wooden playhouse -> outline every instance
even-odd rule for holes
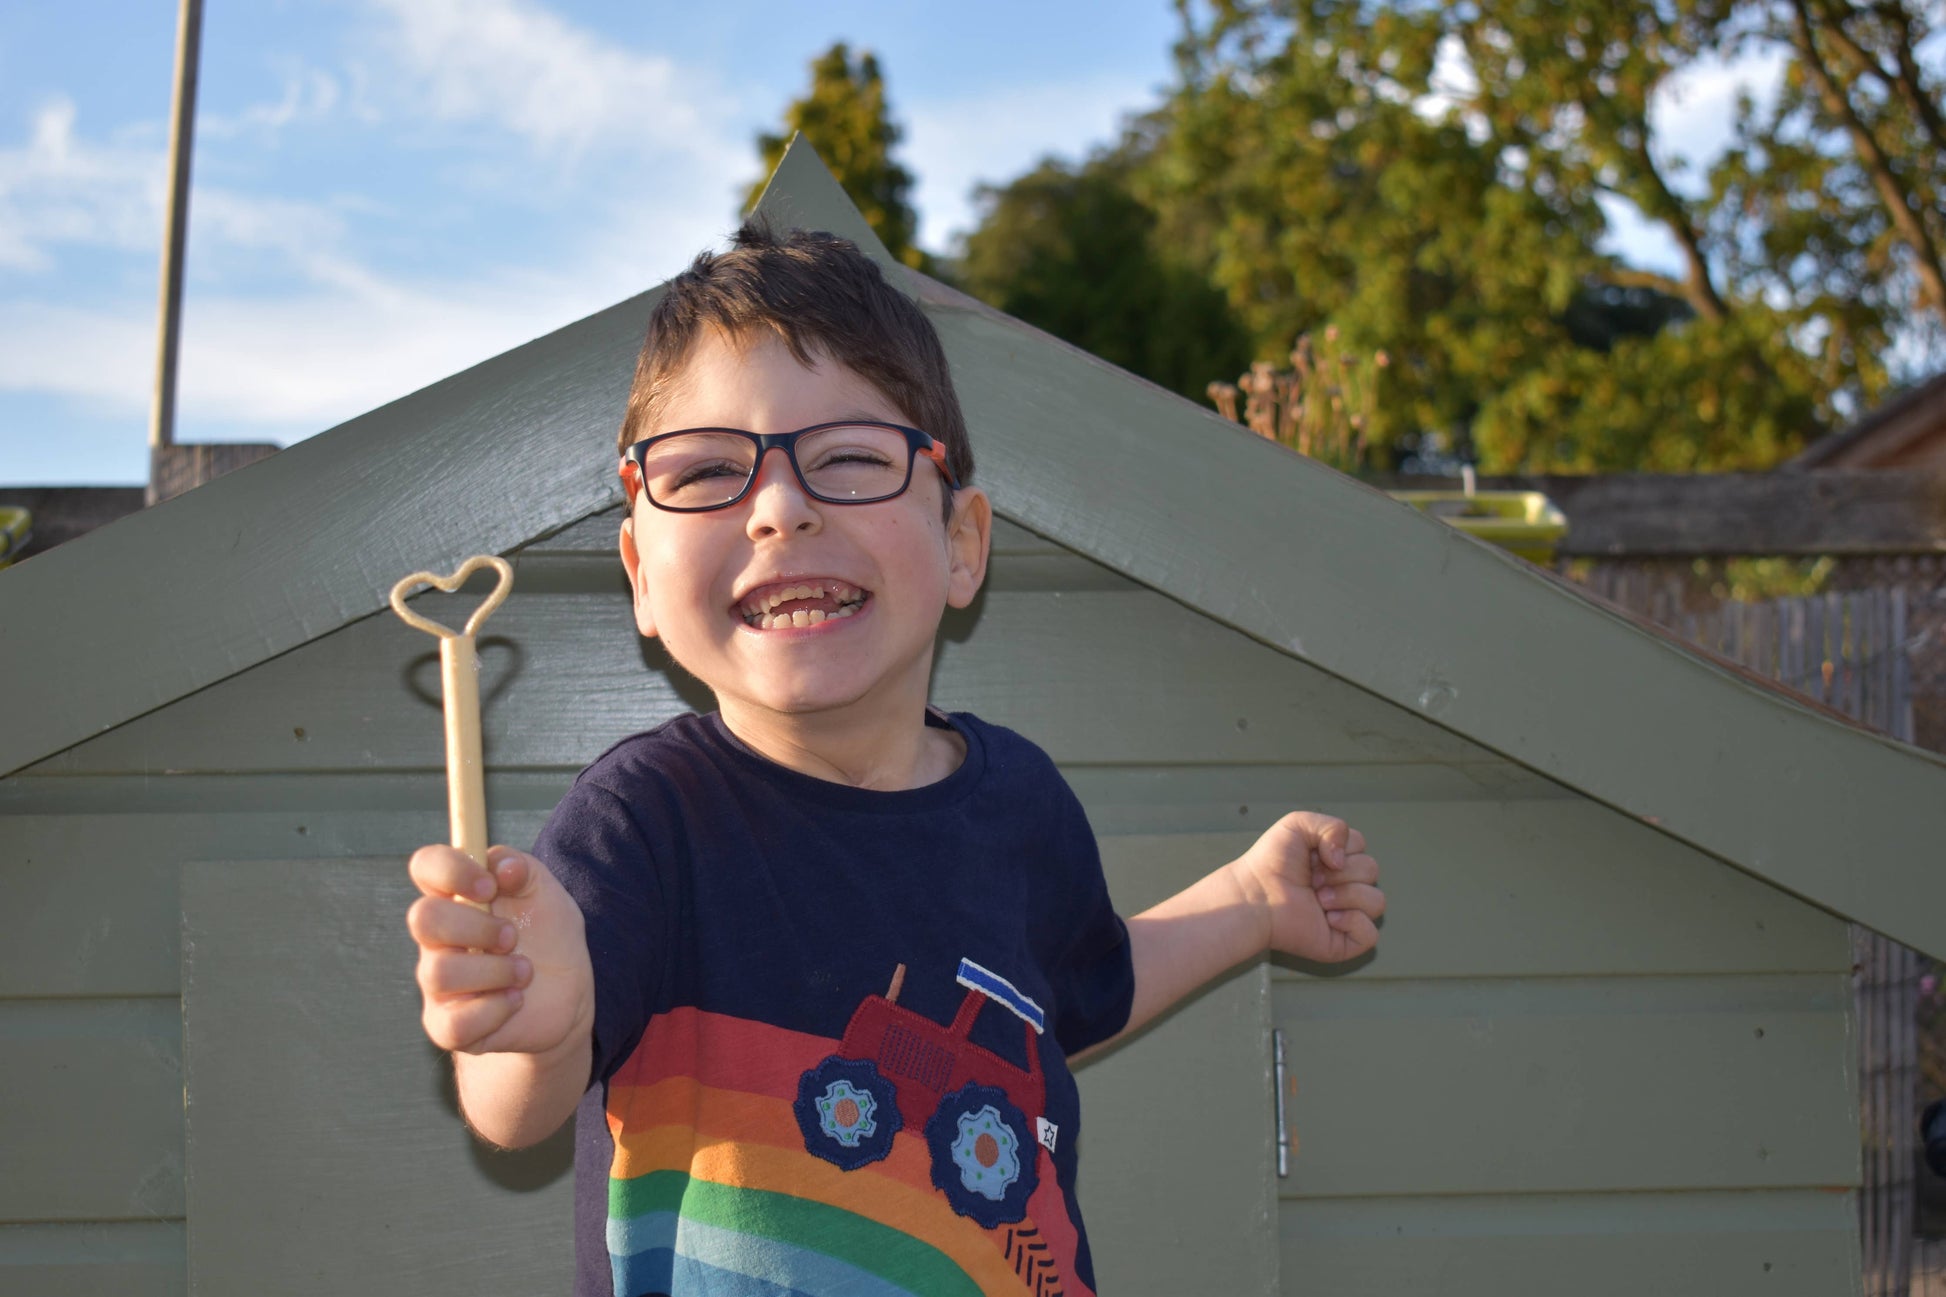
[[[1946,955],[1946,766],[1695,655],[1519,561],[892,263],[809,150],[793,150],[761,202],[775,220],[849,234],[926,305],[951,355],[987,487],[1002,517],[987,591],[941,637],[934,696],[1030,734],[1057,758],[1090,812],[1119,905],[1133,912],[1228,858],[1286,808],[1328,808],[1365,830],[1382,862],[1391,908],[1377,953],[1354,968],[1247,967],[1084,1073],[1083,1196],[1104,1294],[1836,1294],[1858,1291],[1859,1102],[1847,920]],[[621,501],[610,447],[653,291],[556,332],[194,491],[0,573],[0,874],[10,922],[0,961],[0,1289],[14,1294],[562,1292],[570,1244],[566,1142],[508,1156],[474,1145],[455,1119],[446,1066],[418,1030],[403,855],[446,831],[433,645],[383,607],[397,577],[490,551],[515,561],[516,591],[482,638],[492,836],[525,845],[577,769],[614,739],[707,701],[634,635],[614,545]],[[1274,1038],[1288,1060],[1280,1151]]]

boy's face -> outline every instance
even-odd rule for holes
[[[793,715],[849,708],[914,723],[925,698],[934,640],[943,609],[968,605],[985,575],[991,511],[983,493],[971,487],[958,491],[950,519],[944,516],[945,477],[922,456],[903,495],[871,505],[833,505],[805,495],[782,452],[766,455],[748,495],[733,507],[682,515],[657,508],[641,493],[622,528],[621,549],[641,633],[661,638],[673,658],[712,689],[721,707]],[[650,434],[695,427],[725,427],[775,435],[819,423],[853,418],[909,424],[912,419],[857,373],[822,356],[808,369],[768,332],[738,340],[708,329],[697,342]],[[828,614],[814,625],[779,624],[792,609]],[[814,597],[774,606],[775,597],[805,587]]]

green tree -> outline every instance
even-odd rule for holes
[[[1130,155],[1105,151],[1079,167],[1051,159],[1007,185],[980,189],[981,222],[967,240],[955,273],[961,285],[993,306],[1165,387],[1200,400],[1212,376],[1235,376],[1251,359],[1250,342],[1221,292],[1199,271],[1167,253],[1156,238],[1156,217],[1129,189]]]
[[[855,61],[846,43],[838,42],[812,62],[810,91],[786,107],[784,131],[756,138],[765,177],[776,167],[794,133],[801,133],[818,152],[889,252],[907,265],[926,269],[929,260],[916,244],[918,217],[909,197],[915,178],[891,156],[903,133],[890,115],[881,68],[874,54],[862,50]],[[766,183],[761,178],[750,187],[744,206],[753,204]]]
[[[1885,391],[1889,341],[1927,321],[1937,338],[1946,142],[1940,128],[1939,81],[1920,53],[1932,30],[1911,0],[1403,0],[1216,0],[1183,12],[1178,83],[1154,118],[1153,149],[1130,183],[1159,220],[1162,240],[1223,287],[1263,359],[1280,357],[1296,335],[1336,325],[1356,350],[1387,350],[1396,364],[1389,433],[1438,428],[1469,436],[1487,469],[1764,467]],[[1787,60],[1785,91],[1763,110],[1745,105],[1737,146],[1706,175],[1665,154],[1649,111],[1670,78],[1698,61],[1763,47]],[[1622,200],[1667,230],[1683,261],[1676,275],[1637,267],[1599,251],[1607,201]]]

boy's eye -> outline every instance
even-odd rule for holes
[[[728,477],[740,480],[749,474],[747,466],[722,460],[685,465],[673,475],[671,484],[676,491],[698,482]]]
[[[807,472],[825,468],[852,465],[872,467],[884,467],[891,464],[891,458],[883,452],[864,447],[842,447],[820,452],[814,461],[805,465]]]

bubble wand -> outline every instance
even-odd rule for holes
[[[390,593],[390,606],[408,625],[439,637],[446,749],[451,844],[485,868],[487,837],[483,781],[476,631],[510,593],[513,576],[511,565],[499,556],[477,555],[465,561],[452,575],[442,577],[423,571],[408,575],[395,584]],[[406,595],[423,584],[451,593],[482,567],[491,567],[498,575],[498,583],[458,632],[421,616],[406,606]]]

